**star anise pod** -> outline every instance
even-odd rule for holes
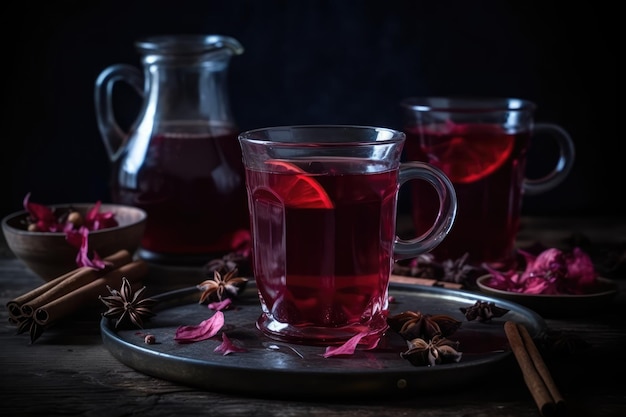
[[[549,353],[558,357],[569,357],[581,353],[581,351],[589,350],[592,346],[589,342],[578,335],[557,331],[548,330],[542,339],[543,345],[543,349]]]
[[[27,331],[29,332],[30,339],[30,343],[33,344],[43,333],[44,327],[40,325],[31,317],[20,317],[17,322],[18,327],[17,334],[23,333]]]
[[[466,263],[469,256],[468,251],[465,254],[456,260],[448,259],[442,262],[443,272],[443,281],[458,283],[463,284],[469,279],[471,274],[476,268]]]
[[[250,264],[249,257],[239,252],[230,252],[221,257],[210,260],[204,267],[205,272],[212,275],[215,270],[219,271],[222,274],[226,274],[229,270],[237,269],[241,273],[245,274],[250,271]]]
[[[436,335],[433,339],[428,342],[421,338],[416,338],[407,342],[409,350],[399,353],[401,357],[408,360],[413,366],[433,366],[444,363],[459,362],[462,356],[462,352],[457,351],[459,343],[458,341],[453,341],[439,335]]]
[[[399,314],[387,317],[387,321],[391,329],[397,332],[406,340],[410,340],[418,338],[429,340],[433,339],[436,335],[446,337],[454,333],[461,326],[461,322],[449,316],[441,314],[436,315],[424,314],[418,311],[406,311]]]
[[[145,286],[134,293],[130,283],[126,277],[122,277],[122,283],[120,291],[113,289],[107,285],[107,288],[111,295],[107,296],[99,296],[99,298],[105,305],[109,309],[101,315],[108,318],[116,319],[115,328],[132,323],[139,328],[143,328],[143,321],[156,315],[151,309],[158,301],[150,298],[141,298],[146,288]]]
[[[501,317],[505,314],[511,310],[496,306],[494,302],[490,302],[482,301],[478,300],[473,306],[469,307],[460,307],[460,311],[464,314],[467,320],[470,321],[477,319],[482,322],[486,322],[491,320],[493,318]]]
[[[222,301],[223,298],[231,298],[237,296],[243,289],[248,281],[248,279],[243,277],[238,277],[238,269],[234,268],[222,275],[222,273],[217,269],[213,271],[213,279],[206,280],[196,286],[197,288],[203,292],[200,297],[199,303],[202,303],[209,299],[217,301]]]
[[[441,274],[439,272],[440,267],[434,263],[434,256],[429,253],[419,255],[417,258],[406,261],[395,262],[393,265],[393,273],[399,275],[433,279],[437,280]]]

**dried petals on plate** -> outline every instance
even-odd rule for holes
[[[215,348],[214,351],[220,353],[225,356],[231,353],[240,353],[247,352],[247,349],[239,346],[229,339],[226,333],[222,333],[222,343]]]
[[[174,340],[180,343],[189,343],[196,342],[208,339],[216,335],[222,328],[225,322],[223,312],[217,311],[213,316],[203,321],[198,325],[192,325],[180,326],[177,328]]]
[[[549,248],[543,251],[536,256],[524,251],[518,251],[525,257],[526,265],[524,271],[512,270],[502,272],[486,266],[491,277],[485,284],[491,288],[511,292],[530,294],[548,294],[552,295],[567,294],[583,294],[592,292],[597,285],[598,275],[589,255],[576,246],[572,251],[564,251],[554,248]]]
[[[503,308],[496,306],[495,302],[489,302],[477,300],[475,304],[469,307],[460,307],[460,310],[465,316],[468,321],[472,321],[477,319],[481,322],[485,322],[489,321],[493,318],[497,318],[501,317],[511,310]]]
[[[228,309],[232,303],[232,299],[228,298],[225,299],[221,301],[214,302],[210,302],[207,306],[209,309],[219,311]]]
[[[338,346],[331,346],[327,347],[323,355],[326,358],[333,356],[347,355],[351,355],[355,353],[356,349],[360,347],[363,350],[371,350],[377,347],[379,342],[385,331],[389,328],[385,318],[381,316],[377,316],[370,325],[369,329],[355,335],[344,343]]]

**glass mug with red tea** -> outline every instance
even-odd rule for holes
[[[566,178],[574,163],[574,144],[569,134],[558,125],[547,123],[534,123],[535,104],[526,100],[511,98],[462,98],[412,97],[401,101],[406,139],[405,152],[407,160],[428,162],[441,169],[453,183],[457,194],[458,210],[455,226],[443,243],[432,252],[437,261],[454,260],[467,256],[466,262],[477,267],[485,263],[495,267],[503,267],[513,260],[516,236],[519,230],[523,195],[543,193],[554,188]],[[530,179],[526,172],[529,148],[532,142],[551,139],[558,145],[559,153],[552,169],[543,176]],[[430,198],[423,198],[430,192],[417,182],[411,185],[412,215],[417,232],[428,228],[437,211]]]
[[[243,53],[243,48],[236,39],[219,35],[178,35],[150,37],[138,40],[135,45],[141,57],[143,72],[133,66],[124,64],[111,65],[101,72],[96,81],[95,100],[97,121],[104,144],[112,164],[111,197],[114,202],[140,207],[149,214],[139,253],[142,258],[164,263],[205,263],[209,254],[219,254],[232,251],[237,243],[237,235],[249,228],[244,172],[237,135],[239,131],[232,116],[227,91],[226,77],[231,57]],[[132,86],[144,101],[134,124],[126,131],[118,124],[115,111],[120,112],[121,103],[114,101],[114,91],[123,84]]]
[[[262,309],[256,326],[270,337],[289,342],[320,345],[339,344],[364,331],[376,331],[383,324],[388,307],[388,284],[394,260],[415,257],[431,250],[443,240],[452,226],[456,213],[456,199],[454,189],[447,177],[436,168],[421,162],[401,164],[400,159],[405,137],[403,132],[378,127],[321,125],[276,127],[248,131],[239,135],[245,165],[252,237],[252,263]],[[410,180],[424,182],[435,191],[434,203],[439,207],[439,215],[429,231],[413,239],[400,239],[396,234],[397,197],[400,186]]]

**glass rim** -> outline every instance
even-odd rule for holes
[[[292,146],[296,147],[309,146],[325,147],[340,146],[368,146],[398,143],[402,143],[406,137],[405,133],[399,130],[391,128],[376,126],[349,124],[304,124],[300,125],[282,125],[257,128],[244,131],[238,135],[238,139],[242,142],[261,144],[276,144],[282,146]],[[355,137],[345,140],[328,141],[316,140],[311,140],[295,141],[291,132],[300,131],[314,131],[317,130],[331,130],[337,133],[348,130],[366,132],[376,132],[377,136],[375,140],[369,139],[367,141],[364,133],[361,139]],[[283,138],[268,138],[265,134],[272,131],[286,133]]]
[[[423,112],[430,111],[453,112],[487,112],[510,111],[528,111],[533,112],[536,107],[535,103],[527,99],[512,97],[495,97],[467,96],[412,96],[401,100],[400,105],[406,109]]]
[[[244,52],[244,48],[238,40],[232,37],[224,35],[216,34],[200,35],[202,34],[179,34],[175,35],[161,35],[149,36],[138,38],[135,42],[135,46],[138,51],[143,54],[150,54],[165,55],[169,54],[176,55],[196,54],[216,51],[221,50],[228,50],[234,55],[239,55]]]

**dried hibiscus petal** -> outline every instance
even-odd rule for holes
[[[224,325],[224,315],[221,311],[217,311],[212,317],[203,321],[198,325],[179,326],[176,331],[175,339],[174,340],[181,343],[189,343],[196,342],[208,339],[216,335]]]
[[[53,211],[49,207],[39,204],[30,202],[30,193],[27,193],[23,201],[23,205],[25,209],[29,214],[30,218],[29,221],[34,222],[36,231],[53,232],[61,231],[64,228],[59,223]]]
[[[492,276],[486,284],[494,288],[511,292],[531,294],[583,294],[587,292],[596,284],[598,275],[588,254],[577,247],[568,252],[554,248],[550,248],[543,251],[536,256],[524,251],[519,251],[525,259],[526,265],[524,271],[501,271],[485,266]]]
[[[28,230],[42,232],[65,232],[66,241],[78,250],[76,261],[77,267],[88,266],[97,269],[106,268],[106,264],[95,251],[92,258],[89,257],[88,238],[89,232],[112,227],[119,226],[114,212],[100,212],[101,202],[99,201],[89,210],[84,218],[76,210],[71,207],[59,213],[44,205],[30,202],[30,193],[27,193],[23,201],[23,205],[28,214],[26,221]]]
[[[85,227],[80,227],[79,231],[69,230],[66,233],[66,241],[71,245],[79,249],[76,258],[76,263],[78,267],[86,266],[98,269],[104,269],[107,265],[107,263],[103,261],[96,251],[93,252],[93,259],[89,258],[88,238],[89,230]]]
[[[229,298],[227,298],[223,300],[218,302],[212,302],[207,305],[208,308],[214,310],[219,311],[224,310],[229,308],[233,301]]]
[[[101,205],[101,201],[97,201],[95,205],[88,211],[85,219],[84,220],[84,224],[88,229],[93,231],[118,226],[118,223],[113,212],[100,212]]]
[[[247,349],[239,346],[232,342],[225,333],[222,333],[222,343],[215,348],[214,351],[223,354],[224,356],[233,353],[247,352]]]
[[[337,346],[331,346],[327,347],[323,355],[326,358],[333,356],[346,355],[353,355],[358,346],[365,350],[371,350],[377,347],[381,337],[388,328],[385,317],[379,317],[378,319],[374,319],[369,328],[355,335],[341,345]]]

